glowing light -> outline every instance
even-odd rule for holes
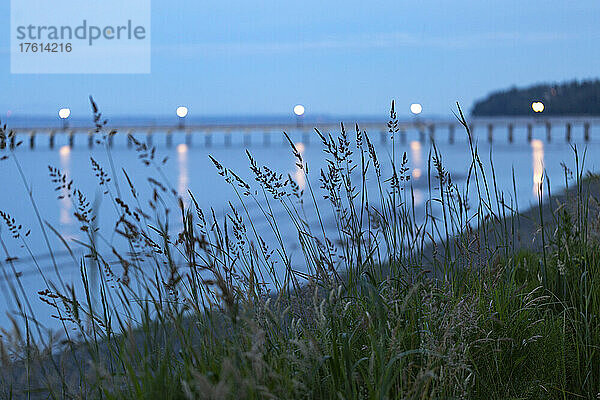
[[[71,114],[71,110],[68,108],[64,108],[60,109],[58,114],[61,119],[65,119],[69,118],[70,114]]]
[[[71,150],[70,146],[66,145],[65,145],[61,147],[60,146],[59,153],[61,157],[65,157],[69,155],[71,151]]]
[[[293,110],[294,114],[298,115],[296,116],[300,116],[304,115],[305,111],[305,107],[302,105],[299,104],[295,106]]]
[[[414,179],[419,179],[422,175],[421,169],[419,168],[414,168],[412,172],[412,175]]]
[[[188,114],[188,108],[183,106],[181,106],[177,108],[176,112],[177,116],[181,118],[185,118]]]
[[[417,103],[414,103],[410,105],[410,112],[416,115],[422,113],[423,108],[421,104]]]
[[[531,106],[533,111],[537,113],[540,113],[544,111],[545,107],[543,103],[539,101],[535,102],[533,102]]]

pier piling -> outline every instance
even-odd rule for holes
[[[29,137],[29,141],[30,149],[32,149],[32,151],[35,147],[35,137],[36,131],[34,130],[33,129],[30,133]]]
[[[127,140],[126,145],[128,149],[132,147],[133,143],[132,137],[133,137],[134,130],[132,129],[130,129],[127,134]]]
[[[585,122],[584,125],[584,140],[586,143],[590,141],[590,126],[589,122]]]
[[[172,132],[171,130],[167,130],[166,135],[166,146],[167,148],[171,148],[172,146]]]

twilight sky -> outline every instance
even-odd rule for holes
[[[10,75],[9,52],[10,1],[0,3],[0,119],[10,110],[15,115],[55,115],[60,106],[71,106],[74,118],[89,115],[88,95],[93,95],[106,115],[172,115],[177,105],[188,105],[191,116],[289,114],[294,104],[303,102],[308,114],[357,115],[385,116],[391,99],[396,99],[401,117],[407,115],[410,102],[422,102],[425,115],[449,115],[455,102],[460,101],[468,110],[476,99],[485,96],[489,91],[514,85],[528,85],[538,82],[600,77],[600,0],[565,1],[561,0],[448,0],[342,1],[309,0],[292,2],[277,0],[248,1],[152,0],[152,73],[147,75]]]

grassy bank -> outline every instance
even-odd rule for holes
[[[377,153],[367,134],[357,126],[350,133],[344,126],[335,135],[319,131],[328,167],[313,172],[291,140],[290,149],[307,180],[305,192],[292,180],[247,155],[255,182],[246,182],[216,159],[215,170],[230,184],[241,205],[221,219],[197,206],[192,194],[190,208],[171,190],[152,149],[135,140],[137,156],[152,170],[153,197],[140,199],[136,185],[111,157],[107,140],[110,132],[93,102],[97,139],[105,145],[110,162],[107,167],[92,161],[103,195],[115,208],[115,230],[129,250],[108,249],[95,223],[95,210],[76,184],[59,169],[50,169],[50,178],[72,202],[85,237],[86,256],[72,261],[80,266],[83,291],[77,291],[54,276],[46,276],[38,294],[65,327],[59,339],[49,336],[37,321],[9,256],[2,266],[18,309],[13,330],[2,329],[0,395],[4,398],[95,398],[118,399],[270,398],[539,399],[595,398],[600,392],[600,254],[597,233],[598,214],[596,178],[585,176],[581,153],[574,149],[577,170],[565,170],[566,193],[529,212],[519,213],[511,194],[498,191],[494,174],[488,175],[460,110],[458,116],[468,136],[472,162],[465,185],[457,186],[444,167],[442,154],[432,145],[427,172],[431,195],[423,218],[417,216],[407,154]],[[316,199],[319,195],[327,198],[337,229],[335,237],[327,236]],[[2,241],[17,240],[27,247],[27,231],[2,210],[11,238],[2,231]],[[251,205],[259,208],[276,245],[269,245],[246,210]],[[282,207],[296,232],[295,239],[283,236],[273,207]],[[393,104],[388,125],[390,142],[397,141],[398,124]],[[2,168],[20,169],[17,153],[8,150]],[[178,213],[183,229],[172,233],[168,214]],[[301,249],[301,263],[291,255],[292,241]],[[39,228],[46,235],[58,234],[41,220]],[[376,181],[378,191],[367,191],[367,180]],[[94,272],[99,279],[97,288],[88,283]]]

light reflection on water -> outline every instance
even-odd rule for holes
[[[189,196],[188,192],[189,186],[188,161],[188,146],[185,144],[179,144],[177,147],[178,171],[177,188],[178,195],[182,198],[185,206],[189,206]]]
[[[423,205],[424,201],[424,194],[422,190],[417,188],[415,188],[414,190],[413,188],[414,204],[415,206],[419,206]]]
[[[69,196],[68,190],[64,187],[61,191],[62,199],[59,200],[59,220],[62,226],[66,226],[71,225],[72,221],[72,202]],[[68,177],[71,175],[70,166],[71,148],[66,145],[59,149],[61,171]],[[63,232],[64,235],[67,232]]]
[[[422,147],[420,141],[411,141],[410,143],[411,155],[410,160],[411,158],[412,174],[413,179],[419,179],[422,174],[422,167],[423,169],[422,162],[423,164],[422,157]]]
[[[417,180],[421,179],[422,173],[423,164],[422,155],[422,147],[421,142],[417,141],[411,141],[410,144],[411,155],[410,157],[411,163],[412,179]],[[412,195],[414,199],[414,206],[421,206],[424,201],[424,195],[422,190],[418,188],[414,188]]]
[[[538,199],[543,193],[541,184],[542,186],[544,171],[544,145],[542,141],[538,139],[534,139],[531,143],[532,153],[533,179],[533,185],[532,190],[534,199]]]
[[[306,178],[305,171],[295,164],[295,168],[292,176],[294,180],[298,185],[300,190],[304,190],[306,186]],[[299,142],[295,144],[296,148],[300,154],[300,155],[304,157],[305,150],[305,146],[303,142]]]

